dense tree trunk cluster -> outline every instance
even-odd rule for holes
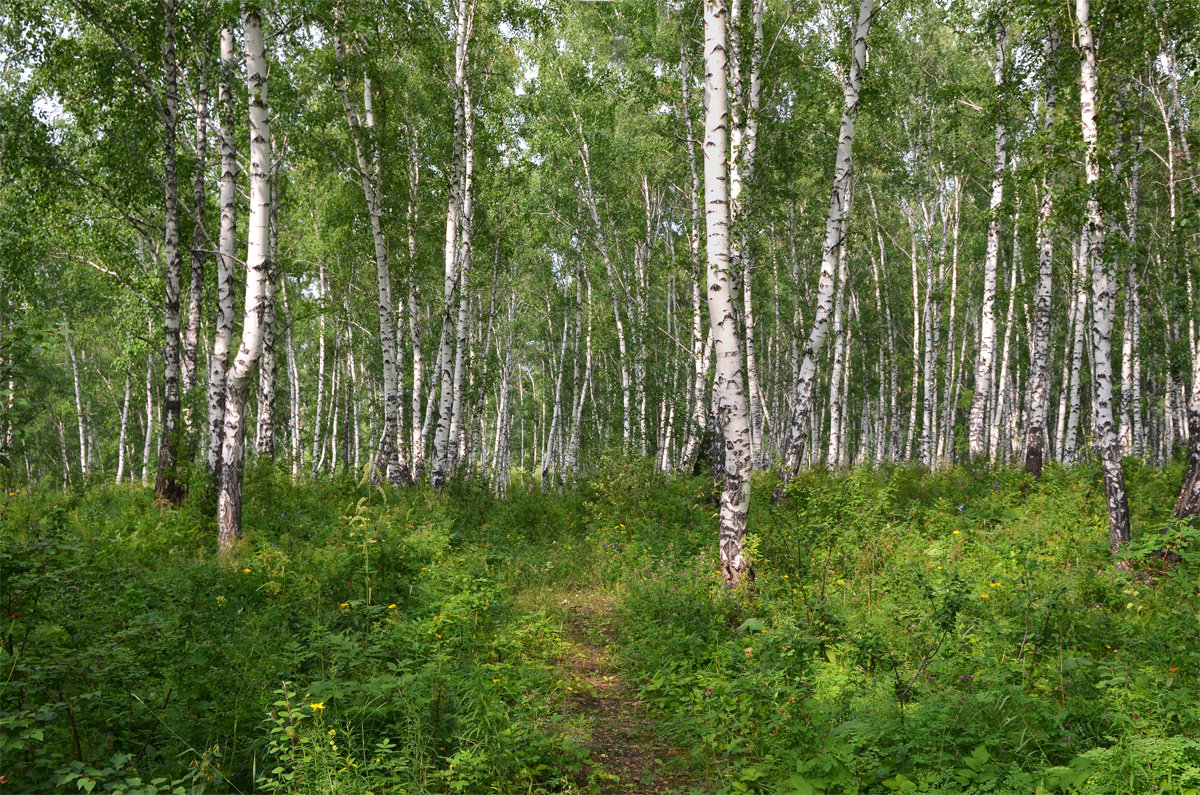
[[[1077,0],[1069,17],[1032,2],[879,7],[871,0],[806,16],[762,0],[707,0],[692,14],[654,7],[635,19],[613,4],[593,4],[531,24],[500,3],[466,0],[409,14],[380,3],[334,6],[299,21],[266,6],[212,15],[183,0],[106,7],[75,1],[13,11],[17,30],[35,10],[58,23],[41,43],[18,47],[4,73],[0,209],[13,223],[0,272],[0,478],[84,485],[142,479],[168,504],[215,489],[222,552],[239,535],[241,470],[249,458],[277,459],[295,479],[345,474],[395,485],[477,478],[502,495],[513,488],[555,488],[616,459],[636,457],[662,473],[712,473],[719,482],[721,567],[730,585],[753,578],[744,543],[752,471],[777,474],[776,500],[804,466],[1021,466],[1034,478],[1051,466],[1097,461],[1103,472],[1114,557],[1132,538],[1121,457],[1185,467],[1175,515],[1200,516],[1200,291],[1195,56],[1188,34],[1192,0],[1165,16],[1149,8],[1094,9]],[[123,89],[99,105],[92,98],[110,71]],[[19,211],[40,190],[45,213]]]

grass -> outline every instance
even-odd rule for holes
[[[296,484],[267,466],[248,473],[244,537],[234,565],[219,565],[202,496],[181,510],[161,510],[142,489],[99,487],[80,494],[5,491],[0,499],[0,574],[6,623],[0,669],[0,791],[221,792],[600,792],[661,785],[628,780],[652,758],[605,766],[603,713],[615,716],[673,769],[662,786],[705,792],[1200,792],[1200,600],[1197,532],[1168,521],[1181,470],[1126,464],[1138,542],[1133,573],[1116,572],[1108,555],[1102,484],[1096,468],[1050,469],[1039,483],[1013,470],[930,473],[911,468],[802,475],[780,507],[768,505],[769,480],[756,481],[750,522],[757,578],[755,599],[731,598],[716,579],[711,491],[703,480],[661,478],[637,463],[605,461],[587,481],[562,494],[515,492],[503,503],[467,483],[446,488],[373,489],[352,480]],[[606,648],[603,675],[621,696],[590,715],[586,705],[597,684],[575,664],[581,648]],[[1169,539],[1184,560],[1170,569],[1151,555]],[[577,620],[580,605],[606,605],[602,622]]]

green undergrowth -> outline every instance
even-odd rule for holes
[[[645,559],[629,580],[623,647],[642,696],[656,706],[674,737],[730,792],[1129,793],[1200,792],[1200,535],[1166,520],[1181,473],[1129,466],[1131,500],[1138,532],[1133,573],[1116,572],[1108,552],[1102,478],[1096,469],[1050,470],[1040,483],[1017,471],[929,473],[912,469],[805,474],[792,484],[785,504],[769,506],[769,481],[756,482],[751,519],[757,563],[757,599],[731,599],[717,582],[711,543]],[[1168,569],[1156,554],[1168,541],[1184,561]]]
[[[1136,528],[1132,572],[1117,572],[1109,558],[1101,476],[1096,468],[1050,469],[1040,482],[1012,470],[927,472],[909,469],[802,474],[781,506],[768,505],[769,479],[756,480],[750,521],[757,578],[753,599],[729,596],[715,575],[715,503],[703,479],[663,479],[638,462],[606,460],[587,481],[555,495],[515,489],[501,502],[475,486],[375,488],[354,480],[293,484],[283,472],[262,466],[247,473],[244,541],[228,565],[215,560],[214,528],[201,503],[162,510],[144,489],[98,487],[81,494],[23,492],[0,495],[0,571],[5,625],[0,660],[0,791],[221,792],[596,792],[604,775],[588,746],[587,718],[565,709],[570,684],[557,666],[565,650],[564,604],[599,595],[615,599],[622,672],[654,728],[712,791],[782,793],[903,792],[1200,792],[1200,537],[1167,520],[1182,470],[1126,465]],[[1166,545],[1183,560],[1164,566]]]

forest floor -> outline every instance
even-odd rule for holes
[[[1200,531],[1169,520],[1184,461],[1163,469],[1126,464],[1135,531],[1131,574],[1112,565],[1099,466],[1049,470],[1037,483],[1017,469],[931,473],[907,468],[800,473],[785,504],[770,505],[771,479],[759,478],[752,503],[757,596],[748,600],[725,590],[714,561],[714,522],[705,479],[663,479],[633,467],[605,469],[575,489],[550,494],[516,490],[503,501],[469,484],[372,491],[352,480],[293,483],[287,471],[259,468],[247,474],[246,537],[232,566],[213,554],[215,531],[201,501],[173,510],[155,506],[150,490],[123,486],[75,492],[0,490],[0,756],[0,793],[65,789],[162,795],[180,791],[502,793],[541,795],[954,792],[1200,793]],[[1168,568],[1155,554],[1166,538],[1181,560]]]
[[[605,795],[620,793],[682,793],[696,790],[695,782],[682,763],[688,756],[686,751],[673,746],[663,735],[656,719],[650,714],[644,701],[638,699],[634,687],[623,678],[619,658],[619,622],[616,603],[612,597],[596,593],[582,592],[568,597],[564,606],[564,634],[570,645],[560,662],[560,672],[568,688],[568,707],[582,736],[582,743],[591,751],[589,776]]]

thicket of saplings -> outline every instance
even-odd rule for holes
[[[4,623],[0,668],[0,788],[4,791],[197,792],[594,792],[614,786],[599,750],[590,747],[587,711],[569,707],[576,684],[557,663],[567,647],[566,612],[590,598],[615,599],[622,673],[691,786],[702,792],[1197,792],[1200,788],[1200,535],[1168,518],[1183,464],[1157,469],[1126,462],[1137,536],[1132,573],[1115,571],[1108,549],[1102,478],[1097,467],[1053,468],[1038,482],[1015,470],[926,472],[913,468],[802,475],[780,507],[768,506],[769,477],[756,481],[751,522],[757,577],[754,598],[730,597],[716,577],[712,486],[702,479],[664,479],[636,461],[610,459],[585,482],[560,494],[515,490],[502,502],[471,483],[392,490],[354,479],[294,484],[279,470],[262,466],[247,473],[245,539],[232,565],[216,560],[213,524],[200,483],[182,510],[157,509],[148,490],[96,486],[81,494],[7,488],[0,503]],[[1179,560],[1170,565],[1154,554],[1169,543]]]

